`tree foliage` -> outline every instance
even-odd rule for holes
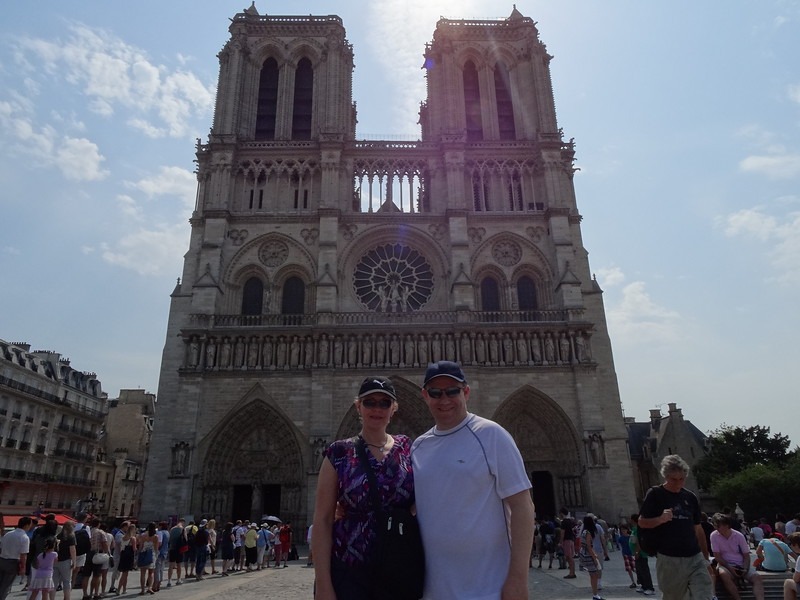
[[[701,459],[693,469],[701,489],[712,490],[720,482],[742,473],[745,469],[756,466],[773,467],[784,467],[797,451],[789,451],[790,440],[787,436],[777,433],[770,435],[770,428],[758,425],[745,428],[735,427],[724,425],[709,434],[709,454]]]
[[[796,455],[787,460],[784,465],[753,465],[736,474],[715,480],[712,491],[722,506],[734,506],[737,502],[744,512],[747,520],[765,517],[771,520],[779,513],[792,516],[797,510],[797,500],[800,495],[800,456]]]

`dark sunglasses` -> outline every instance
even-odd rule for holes
[[[462,387],[453,387],[444,389],[432,388],[426,388],[427,393],[431,398],[438,399],[445,395],[448,397],[454,397],[459,395],[463,389]]]
[[[368,398],[362,398],[361,403],[363,407],[370,408],[376,408],[387,409],[391,407],[393,403],[392,399],[384,396],[378,399],[366,397]]]

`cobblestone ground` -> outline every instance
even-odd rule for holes
[[[211,575],[199,582],[189,578],[183,585],[164,588],[154,596],[162,600],[201,600],[213,598],[228,598],[232,599],[265,598],[272,600],[308,600],[312,599],[313,569],[306,566],[305,553],[300,548],[301,559],[290,563],[287,568],[271,568],[263,571],[233,573],[229,576]],[[572,580],[563,579],[566,570],[548,569],[546,560],[542,569],[534,568],[529,570],[530,590],[530,599],[565,600],[577,599],[592,600],[588,574],[577,570],[577,578]],[[630,580],[624,570],[620,552],[611,552],[609,561],[604,563],[603,589],[601,593],[606,600],[636,600],[644,597],[629,588]],[[128,592],[119,598],[139,597],[138,573],[132,572],[128,578],[137,585],[131,585]],[[15,584],[9,598],[19,600],[27,597],[27,593],[21,591],[21,584]],[[81,591],[73,591],[71,600],[82,600]],[[655,579],[655,562],[651,559],[651,570]],[[59,591],[55,596],[59,600],[64,596]],[[105,598],[116,598],[115,594],[106,594]]]

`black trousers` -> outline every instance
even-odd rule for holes
[[[654,588],[648,562],[648,558],[638,553],[635,559],[636,571],[638,582],[644,590],[654,590]]]
[[[19,560],[12,559],[0,558],[0,600],[6,600],[6,599],[19,572]]]

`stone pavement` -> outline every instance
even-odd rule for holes
[[[266,598],[270,600],[308,600],[312,599],[313,569],[306,567],[304,548],[299,548],[301,560],[290,562],[289,567],[279,569],[271,568],[263,571],[233,573],[228,577],[213,575],[200,582],[190,579],[182,585],[164,588],[154,596],[160,600],[201,600],[223,597],[240,600],[252,598]],[[567,570],[558,570],[556,562],[552,570],[548,569],[546,559],[542,569],[534,568],[529,570],[530,599],[565,600],[579,599],[592,600],[588,574],[577,570],[577,578],[572,580],[562,579]],[[611,552],[609,561],[604,563],[604,571],[602,596],[608,600],[637,600],[645,597],[629,588],[630,580],[624,570],[620,552]],[[138,573],[132,572],[128,578],[136,585],[129,586],[129,591],[118,598],[139,598]],[[15,584],[9,599],[22,600],[27,596],[21,590],[21,585]],[[81,600],[81,591],[73,592],[71,600]],[[655,561],[651,559],[651,571],[655,579]],[[62,592],[56,594],[57,600],[62,599]],[[118,596],[106,594],[106,598],[115,598]]]

